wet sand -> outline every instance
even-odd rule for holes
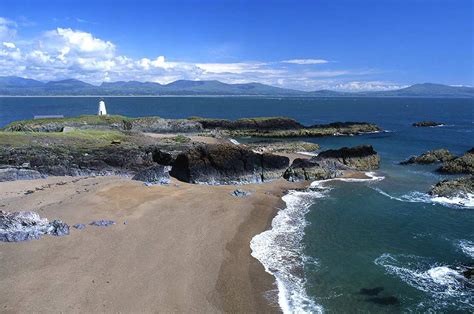
[[[275,289],[273,277],[265,272],[262,265],[250,255],[249,242],[253,236],[265,230],[282,204],[281,196],[288,189],[302,187],[305,183],[290,183],[284,180],[258,185],[245,185],[238,188],[255,191],[250,197],[238,198],[230,195],[236,186],[214,186],[194,185],[173,181],[171,185],[146,187],[141,183],[117,177],[80,178],[62,177],[52,177],[40,180],[8,182],[0,183],[0,211],[33,210],[50,219],[60,219],[71,225],[99,219],[112,219],[118,224],[108,227],[87,226],[84,230],[71,229],[71,235],[62,237],[45,236],[39,240],[19,243],[0,243],[0,303],[2,312],[235,312],[279,312],[278,306],[270,304],[263,294]]]

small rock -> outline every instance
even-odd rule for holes
[[[253,193],[249,191],[245,191],[240,189],[237,189],[235,190],[230,194],[236,197],[246,197],[251,195]]]
[[[85,224],[76,224],[72,226],[75,227],[73,228],[80,230],[84,229],[86,227]]]
[[[112,144],[116,145],[121,144],[121,141],[119,140],[112,140],[111,143]]]
[[[114,221],[108,220],[98,220],[96,221],[92,221],[89,225],[105,227],[112,225],[116,224],[115,223]]]

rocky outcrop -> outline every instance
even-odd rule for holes
[[[456,158],[456,156],[452,154],[446,149],[437,149],[435,150],[429,151],[418,156],[415,156],[411,157],[407,160],[400,163],[401,165],[416,164],[430,164],[440,162],[445,162],[450,161]]]
[[[474,148],[471,149],[461,156],[449,161],[445,162],[441,167],[437,169],[438,172],[448,174],[474,174]]]
[[[256,130],[277,130],[300,129],[304,128],[304,126],[293,119],[284,117],[270,117],[248,118],[239,119],[234,121],[230,120],[222,119],[211,119],[196,117],[194,117],[189,120],[198,122],[206,129],[216,129],[239,130],[249,129]]]
[[[323,151],[316,156],[309,159],[303,159],[299,158],[295,159],[290,167],[284,172],[284,178],[290,181],[315,180],[322,180],[334,178],[342,176],[346,170],[354,170],[365,171],[379,169],[380,158],[371,145],[365,145],[350,148],[346,147],[340,149]]]
[[[16,179],[27,179],[40,178],[46,175],[62,176],[67,175],[73,176],[96,175],[119,175],[144,177],[145,173],[151,176],[151,171],[145,171],[151,167],[157,166],[154,170],[158,172],[158,164],[169,165],[174,162],[174,155],[178,154],[174,147],[168,147],[173,151],[167,151],[164,147],[150,146],[145,147],[126,145],[109,145],[101,147],[90,146],[84,147],[80,145],[61,145],[52,144],[40,146],[36,145],[14,147],[0,147],[0,165],[5,165],[6,169],[0,169],[0,181]],[[21,164],[28,164],[30,169],[22,169]]]
[[[10,213],[8,212],[0,211],[0,241],[5,242],[17,242],[38,239],[43,235],[65,236],[69,234],[69,226],[61,221],[59,220],[54,220],[50,223],[47,218],[42,218],[35,212],[27,212],[23,211]]]
[[[176,160],[170,173],[174,177],[182,181],[193,183],[212,184],[229,184],[258,183],[275,179],[281,177],[283,173],[289,165],[289,158],[270,154],[258,154],[244,147],[225,144],[218,144],[216,145],[201,145],[194,147],[183,153],[177,156]]]
[[[417,127],[433,127],[445,125],[443,123],[432,121],[420,121],[412,124],[412,126]]]
[[[339,163],[331,163],[326,160],[304,159],[298,158],[293,161],[291,166],[285,172],[283,177],[287,180],[291,182],[295,182],[307,180],[311,181],[320,180],[324,180],[334,178],[338,176],[342,175],[342,170],[348,169]]]
[[[156,184],[170,184],[170,177],[169,172],[172,168],[168,166],[158,165],[153,166],[149,167],[139,171],[132,177],[133,180],[142,181],[147,183]]]
[[[6,167],[8,168],[0,168],[0,182],[10,181],[21,180],[28,180],[39,179],[44,178],[44,175],[35,170],[30,169],[18,168]]]
[[[428,192],[432,195],[444,197],[467,197],[468,194],[474,194],[474,176],[470,176],[456,179],[444,180],[438,183]]]
[[[319,153],[315,159],[317,160],[326,159],[324,160],[332,159],[338,162],[343,165],[356,170],[365,171],[375,170],[379,168],[380,161],[380,157],[371,145],[360,145],[362,146],[350,147],[344,147],[340,149],[334,150],[329,150]]]

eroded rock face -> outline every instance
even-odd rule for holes
[[[69,226],[61,221],[59,220],[54,220],[50,223],[47,218],[42,218],[35,212],[22,211],[10,213],[8,212],[0,211],[0,241],[5,242],[17,242],[38,239],[43,235],[47,234],[57,236],[69,235]]]
[[[343,174],[345,170],[354,170],[365,171],[378,169],[380,161],[378,154],[373,150],[372,146],[367,145],[349,148],[345,147],[337,150],[329,150],[319,153],[319,155],[310,159],[303,159],[299,158],[295,159],[290,167],[284,172],[284,178],[290,181],[297,181],[308,180],[312,181],[329,179],[339,177]]]
[[[449,161],[445,162],[437,171],[442,173],[451,174],[474,174],[474,148],[471,149],[461,156]]]
[[[418,156],[414,156],[405,161],[401,162],[400,164],[404,165],[411,164],[430,164],[440,162],[444,162],[452,160],[456,158],[456,156],[452,154],[446,149],[437,149],[435,150],[429,151]]]
[[[356,170],[365,171],[375,170],[379,168],[380,161],[380,157],[371,145],[360,145],[362,146],[350,147],[344,147],[340,149],[334,150],[329,150],[321,152],[315,159],[317,160],[326,159],[333,159],[346,166]]]
[[[470,176],[456,179],[444,180],[438,183],[431,189],[429,193],[433,195],[444,197],[465,197],[469,194],[474,194],[474,176]]]
[[[283,173],[289,165],[289,158],[270,154],[259,154],[241,146],[217,144],[219,145],[199,145],[177,156],[170,174],[174,177],[182,181],[193,183],[216,184],[228,184],[259,183],[265,181],[269,181],[281,177]]]
[[[0,169],[0,182],[10,181],[21,180],[27,180],[40,179],[45,177],[42,175],[37,171],[31,169],[13,168],[10,167],[6,168]]]
[[[169,166],[155,165],[150,167],[149,167],[139,171],[131,178],[134,180],[141,181],[153,184],[170,184],[170,177],[169,172],[172,168]]]
[[[337,162],[336,163],[325,160],[306,159],[296,158],[293,162],[290,168],[287,169],[284,174],[284,178],[289,181],[294,182],[309,180],[309,181],[322,180],[334,178],[342,174],[341,170],[348,169]]]

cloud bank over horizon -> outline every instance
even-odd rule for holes
[[[307,90],[328,89],[346,91],[381,90],[399,89],[407,85],[375,79],[381,72],[374,69],[343,69],[339,63],[323,58],[299,58],[277,61],[210,62],[195,62],[183,60],[170,60],[161,55],[139,58],[134,58],[121,54],[117,46],[112,42],[95,36],[91,33],[70,28],[57,28],[43,31],[32,39],[21,38],[21,28],[18,23],[6,18],[0,17],[0,76],[18,76],[45,81],[73,78],[94,84],[117,81],[146,81],[164,84],[181,79],[192,80],[217,80],[227,83],[243,83],[256,82],[280,87]]]

